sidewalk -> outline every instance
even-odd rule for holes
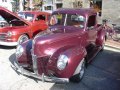
[[[120,42],[114,41],[111,39],[112,40],[107,40],[105,44],[105,46],[111,47],[112,48],[119,49],[120,51]]]

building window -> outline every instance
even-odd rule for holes
[[[57,9],[62,8],[62,5],[64,4],[60,3],[55,5],[57,6],[56,7]]]
[[[53,10],[53,7],[51,6],[45,6],[45,10]]]

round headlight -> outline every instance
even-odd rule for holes
[[[65,68],[68,62],[69,58],[65,55],[60,55],[57,62],[57,68],[60,70],[66,69]]]
[[[19,57],[23,54],[24,50],[22,46],[20,45],[19,45],[16,50],[16,57]]]
[[[10,31],[8,31],[7,34],[8,37],[11,37],[12,36],[12,32]]]

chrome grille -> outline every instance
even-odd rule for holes
[[[39,67],[38,73],[43,74],[41,73],[47,74],[47,66],[49,58],[49,56],[44,56],[37,59],[37,61],[38,69]]]
[[[1,40],[6,39],[7,35],[6,37],[6,34],[0,34],[0,38]]]
[[[38,74],[38,70],[37,63],[37,56],[33,54],[32,55],[33,68],[34,73]]]
[[[31,51],[32,57],[33,69],[34,73],[38,74],[38,72],[37,61],[37,57],[38,56],[34,55],[34,45],[35,43],[33,39],[32,41],[32,47]]]

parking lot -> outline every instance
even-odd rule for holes
[[[35,80],[35,79],[24,76],[17,73],[11,68],[11,63],[12,65],[13,60],[15,60],[15,47],[6,47],[0,46],[0,90],[74,90],[72,89],[77,90],[120,90],[120,49],[116,49],[106,46],[104,51],[99,53],[89,65],[88,68],[87,68],[84,76],[80,83],[72,83],[72,82],[65,84],[60,84],[48,83],[46,82],[44,83],[40,81]]]

